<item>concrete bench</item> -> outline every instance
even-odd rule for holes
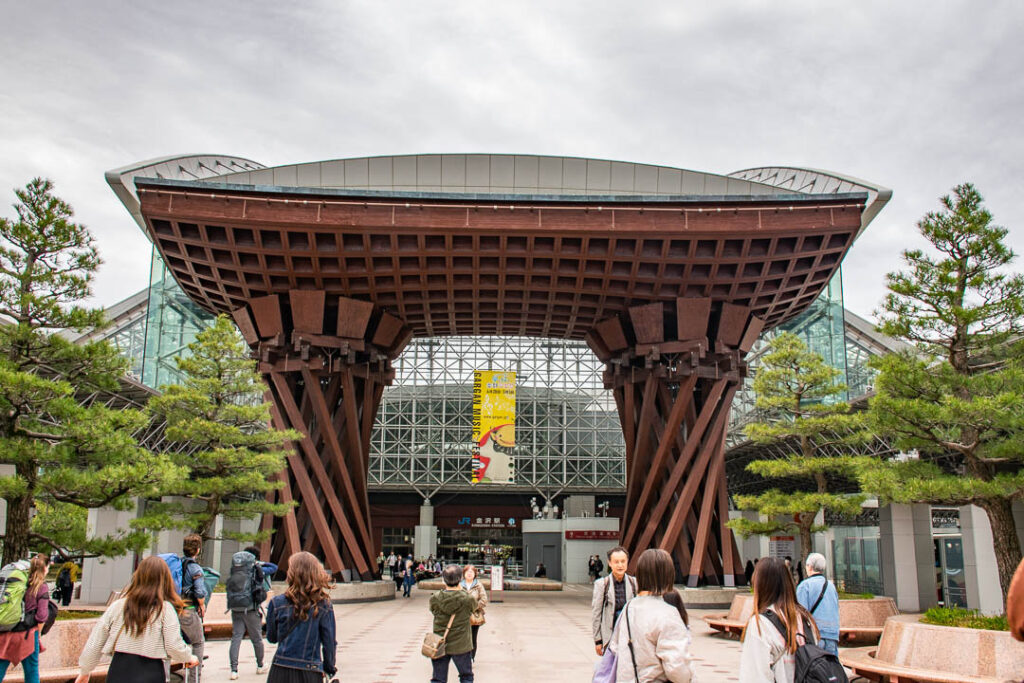
[[[887,618],[900,614],[892,598],[880,597],[881,598],[840,600],[840,641],[845,644],[878,642]],[[753,596],[749,594],[735,595],[728,614],[713,614],[704,616],[705,622],[713,629],[725,633],[740,634],[752,615],[754,607]]]
[[[1024,643],[1015,642],[1008,632],[929,625],[921,623],[915,615],[892,616],[886,621],[878,646],[845,649],[840,652],[840,662],[859,676],[874,681],[887,681],[891,683],[1003,683],[1007,681],[1019,681],[1024,669]]]
[[[514,579],[506,578],[503,583],[504,590],[509,591],[563,591],[563,583],[552,579],[534,578],[522,578]],[[444,582],[440,579],[428,579],[417,583],[416,587],[422,590],[431,591],[444,589]],[[490,591],[491,583],[490,578],[479,578],[480,583]]]

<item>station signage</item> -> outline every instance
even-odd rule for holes
[[[513,517],[471,517],[465,516],[458,519],[458,526],[467,526],[473,528],[491,528],[500,529],[517,527],[517,519]]]
[[[620,533],[616,530],[565,530],[565,536],[566,540],[618,540]]]

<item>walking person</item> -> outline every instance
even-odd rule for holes
[[[485,613],[488,602],[487,592],[477,577],[477,571],[474,565],[470,564],[463,567],[463,577],[460,587],[474,597],[477,602],[476,608],[472,613],[470,618],[472,639],[472,650],[471,657],[475,662],[478,640],[478,631],[485,622]]]
[[[442,577],[445,587],[430,598],[430,609],[433,615],[433,632],[444,638],[447,631],[445,645],[445,655],[432,660],[432,674],[431,683],[447,683],[449,663],[454,662],[461,683],[474,683],[472,654],[473,644],[471,629],[471,616],[477,607],[477,601],[471,594],[459,587],[464,575],[457,565],[449,565],[442,570]]]
[[[405,562],[402,585],[403,585],[403,597],[410,598],[411,596],[411,590],[415,582],[415,571],[412,559],[407,559]]]
[[[825,557],[819,553],[811,553],[806,560],[806,569],[808,577],[798,585],[796,593],[799,604],[804,607],[813,618],[820,634],[818,647],[838,657],[839,625],[839,604],[838,593],[834,585],[825,575],[827,563]]]
[[[243,639],[247,634],[253,646],[257,667],[256,673],[261,676],[266,670],[264,666],[264,646],[262,638],[262,628],[261,607],[266,598],[265,577],[261,563],[257,561],[258,549],[253,546],[232,555],[232,565],[226,585],[227,606],[231,613],[232,633],[229,649],[230,680],[238,680],[239,651]]]
[[[387,557],[387,565],[389,570],[390,576],[393,579],[395,575],[397,559],[396,554],[393,550]]]
[[[691,639],[686,612],[681,597],[674,588],[675,568],[670,554],[662,549],[648,549],[639,556],[637,564],[637,596],[624,606],[619,623],[615,628],[608,647],[617,657],[616,681],[627,683],[646,683],[660,681],[675,683],[689,683],[694,677],[690,647]]]
[[[199,663],[196,667],[187,670],[185,674],[185,683],[200,683],[205,643],[203,623],[206,602],[208,595],[203,570],[197,560],[202,550],[202,536],[192,533],[183,538],[181,563],[182,573],[182,588],[181,597],[186,606],[179,616],[181,629]]]
[[[331,578],[317,558],[308,552],[301,552],[289,558],[287,574],[287,587],[284,594],[275,596],[269,603],[267,611],[267,640],[278,644],[266,683],[323,683],[324,676],[332,677],[337,673],[336,656],[337,645],[335,616],[330,598]]]
[[[592,626],[595,649],[599,657],[603,655],[605,646],[610,640],[614,625],[626,603],[637,595],[637,582],[634,577],[627,575],[629,556],[625,548],[618,546],[607,552],[611,573],[607,576],[594,581],[592,596]]]
[[[38,626],[34,626],[26,630],[12,631],[0,633],[0,682],[5,678],[10,665],[21,663],[26,683],[39,683],[39,659],[40,647]],[[23,611],[25,616],[35,614],[35,623],[44,624],[49,616],[49,590],[46,583],[46,578],[50,564],[49,555],[37,554],[30,562],[20,561],[14,571],[25,572],[24,591],[22,595],[10,595],[21,602],[18,612]],[[13,592],[14,587],[6,589]],[[16,612],[14,618],[19,618]]]
[[[791,573],[784,560],[765,556],[757,564],[752,578],[754,611],[743,630],[739,672],[740,683],[793,683],[795,676],[795,651],[805,641],[797,634],[812,634],[816,640],[818,635],[813,619],[806,609],[798,603]],[[786,629],[786,636],[775,626],[769,613],[774,615]]]
[[[80,673],[75,683],[88,683],[91,673],[103,655],[112,655],[106,679],[110,683],[165,683],[164,659],[170,659],[172,663],[182,663],[187,669],[196,666],[199,662],[182,638],[178,614],[186,606],[175,591],[170,569],[158,555],[142,559],[122,597],[109,606],[94,628],[79,658]]]
[[[58,574],[56,582],[56,589],[60,595],[60,601],[62,606],[69,606],[74,593],[74,575],[75,565],[71,562],[65,562],[62,566]]]
[[[383,571],[385,564],[385,556],[381,550],[377,558],[377,568],[378,566],[377,578],[379,579],[383,578]]]

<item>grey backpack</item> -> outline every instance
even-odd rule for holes
[[[233,555],[230,573],[226,583],[227,608],[231,611],[243,611],[253,609],[257,606],[253,598],[256,560],[252,554],[246,551],[240,551]]]

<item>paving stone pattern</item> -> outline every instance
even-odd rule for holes
[[[590,632],[590,586],[567,585],[563,592],[507,592],[503,602],[489,605],[486,624],[481,629],[474,677],[479,683],[546,682],[590,682],[596,658]],[[335,605],[339,635],[338,661],[342,683],[428,683],[431,673],[429,661],[420,654],[421,639],[433,623],[428,610],[429,591],[413,590],[413,598],[376,603]],[[715,610],[692,610],[691,615],[694,657],[699,683],[738,682],[739,640],[713,634],[700,617]],[[228,681],[228,641],[208,642],[203,681]],[[247,683],[264,682],[266,676],[257,676],[251,643],[243,640],[240,658],[240,681]],[[275,648],[268,644],[266,658],[269,665]],[[454,683],[459,679],[453,665],[448,680]]]

